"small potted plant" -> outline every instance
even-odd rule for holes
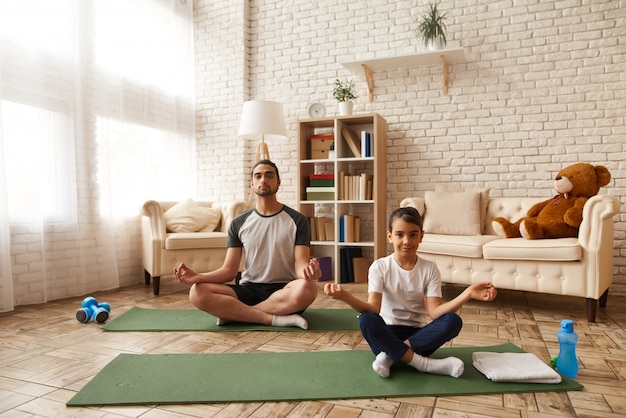
[[[339,114],[342,116],[351,115],[353,106],[352,100],[355,100],[357,97],[355,83],[351,80],[343,82],[336,78],[335,85],[333,91],[333,96],[339,103]]]
[[[439,11],[437,2],[430,4],[428,10],[424,13],[419,21],[417,30],[418,38],[422,40],[425,46],[429,48],[430,51],[441,49],[445,47],[447,43],[446,32],[446,17],[447,13],[442,13]]]

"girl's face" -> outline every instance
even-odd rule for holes
[[[393,246],[395,254],[400,257],[409,257],[412,259],[415,257],[417,249],[423,238],[423,232],[419,226],[413,223],[407,222],[401,218],[396,218],[392,224],[392,231],[387,233],[388,240]]]

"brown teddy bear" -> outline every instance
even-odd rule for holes
[[[533,205],[528,211],[526,216],[513,223],[502,217],[492,219],[492,227],[498,235],[504,238],[523,237],[527,239],[537,239],[571,237],[577,237],[582,218],[583,207],[589,198],[597,194],[600,187],[607,185],[612,177],[606,167],[599,165],[595,166],[585,163],[578,163],[567,167],[560,171],[555,178],[554,187],[558,194],[551,199]]]

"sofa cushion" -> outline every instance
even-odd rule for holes
[[[480,193],[473,191],[449,193],[450,192],[443,192],[425,191],[425,203],[424,232],[432,234],[464,235],[481,235],[480,214]]]
[[[227,233],[221,232],[190,232],[188,233],[167,233],[165,240],[165,250],[172,250],[195,249],[220,248],[225,248],[226,245]]]
[[[163,213],[167,230],[171,232],[181,233],[188,232],[195,232],[201,230],[208,232],[215,230],[221,218],[221,211],[218,209],[214,209],[195,202],[191,198],[178,203]]]
[[[402,200],[401,203],[400,207],[414,207],[423,218],[425,214],[425,211],[424,198],[420,197],[410,197]]]
[[[484,235],[470,236],[450,235],[430,234],[426,233],[418,249],[418,252],[428,253],[471,258],[483,258],[483,246],[490,241],[500,239],[495,235]]]
[[[487,221],[487,208],[489,203],[490,189],[488,188],[482,188],[460,187],[442,184],[438,184],[435,188],[435,192],[465,192],[469,191],[476,192],[480,193],[480,197],[479,208],[480,217],[481,233],[484,234]]]
[[[582,251],[577,238],[570,238],[548,239],[529,240],[522,238],[516,238],[502,239],[498,238],[487,243],[483,247],[483,255],[485,259],[527,260],[540,261],[573,261],[580,260],[582,256]]]

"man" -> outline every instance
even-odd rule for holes
[[[315,300],[317,293],[317,280],[322,276],[318,261],[310,258],[310,234],[308,220],[305,216],[278,201],[276,195],[280,185],[278,169],[274,163],[268,160],[261,160],[253,166],[251,186],[258,198],[255,207],[236,217],[231,223],[228,233],[226,257],[222,266],[216,270],[206,273],[198,273],[183,264],[174,269],[174,273],[180,282],[192,285],[189,294],[190,301],[198,308],[218,317],[218,325],[231,321],[235,321],[276,326],[296,326],[306,329],[309,325],[300,314]],[[236,276],[244,252],[245,262],[240,283],[236,285],[226,284]]]

